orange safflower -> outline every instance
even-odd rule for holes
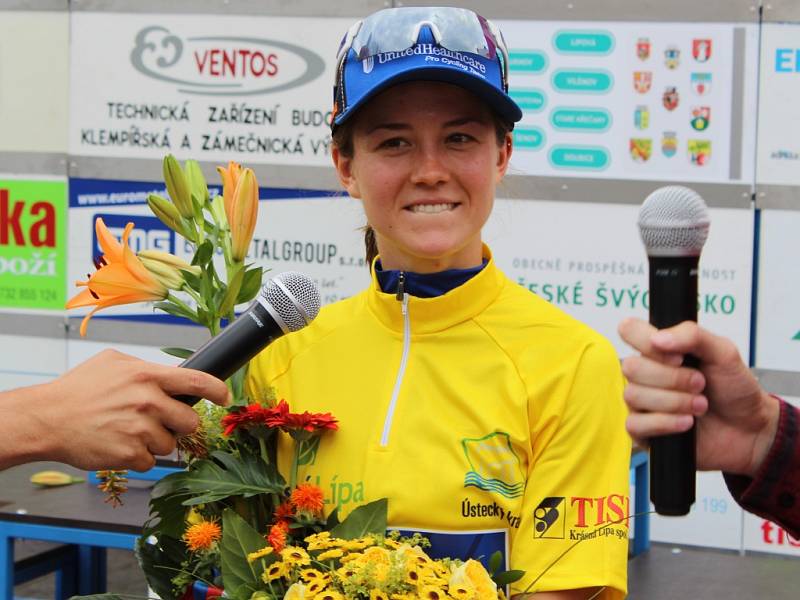
[[[287,537],[289,529],[289,524],[285,521],[279,521],[271,527],[267,540],[274,550],[276,552],[280,552],[285,548],[287,541]]]
[[[221,527],[216,522],[203,520],[196,524],[189,527],[184,534],[183,538],[188,547],[191,551],[206,550],[210,549],[213,544],[221,539]]]
[[[133,228],[133,223],[128,223],[124,230],[121,243],[109,232],[102,219],[98,217],[95,226],[98,240],[104,254],[96,261],[97,270],[84,281],[75,282],[77,286],[86,288],[67,302],[66,308],[70,309],[85,306],[95,306],[83,319],[80,329],[80,335],[85,336],[89,320],[98,310],[112,306],[140,302],[162,300],[167,297],[168,289],[148,271],[128,245],[128,239]]]
[[[280,504],[276,509],[274,513],[274,518],[276,522],[280,521],[284,521],[294,516],[295,512],[294,508],[291,502],[287,501]]]
[[[298,511],[303,511],[315,514],[320,514],[324,506],[324,498],[323,491],[316,485],[309,483],[301,483],[292,491],[291,498],[291,503],[296,507]]]

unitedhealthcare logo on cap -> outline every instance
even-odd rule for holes
[[[374,57],[369,55],[366,59],[362,61],[362,65],[364,73],[367,74],[371,73],[374,67]]]

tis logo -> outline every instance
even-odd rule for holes
[[[562,539],[565,537],[565,527],[566,517],[564,509],[565,497],[548,497],[543,499],[534,511],[534,537],[539,538]]]
[[[175,233],[165,226],[158,218],[151,216],[138,216],[111,214],[95,214],[92,219],[93,224],[97,217],[101,217],[111,233],[120,239],[127,222],[134,222],[134,228],[128,240],[130,246],[135,253],[146,249],[159,250],[171,253],[175,252]],[[93,257],[103,252],[99,245],[96,233],[94,230],[92,250]]]

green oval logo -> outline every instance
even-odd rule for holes
[[[611,32],[602,30],[562,30],[554,34],[553,45],[556,51],[563,54],[580,55],[607,55],[614,49],[615,43],[614,37]]]
[[[515,127],[512,133],[513,137],[513,142],[515,149],[531,151],[535,151],[539,150],[544,146],[545,140],[545,134],[543,130],[537,127],[530,126],[526,127]]]
[[[548,158],[552,166],[559,169],[584,170],[591,170],[593,171],[602,170],[608,167],[610,163],[610,153],[606,148],[595,146],[569,145],[558,145],[552,147],[549,152]]]
[[[600,108],[572,108],[562,107],[556,109],[551,112],[550,119],[551,124],[555,129],[569,131],[594,132],[601,132],[605,131],[610,127],[612,119],[610,114],[607,110]]]
[[[558,69],[553,73],[552,80],[553,87],[560,92],[570,93],[604,94],[609,92],[613,85],[613,76],[610,72],[600,69],[595,70],[587,69]]]
[[[547,55],[544,52],[536,50],[518,50],[509,53],[509,70],[512,72],[518,72],[524,74],[537,74],[542,72],[547,69],[548,63]]]
[[[536,112],[542,111],[546,105],[546,97],[543,91],[535,88],[517,88],[510,90],[509,94],[514,101],[518,104],[523,111]]]

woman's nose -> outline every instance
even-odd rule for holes
[[[446,182],[449,178],[449,172],[446,166],[445,157],[441,155],[441,150],[437,148],[421,148],[415,159],[411,179],[412,183],[422,185],[434,186]]]

